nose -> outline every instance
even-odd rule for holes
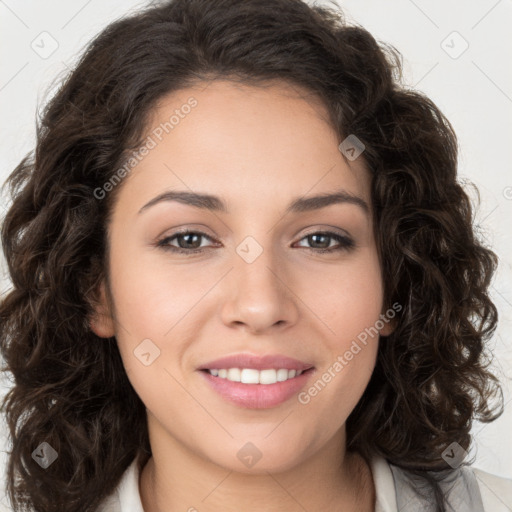
[[[293,293],[293,282],[285,268],[278,260],[270,249],[264,249],[253,261],[245,255],[257,248],[248,244],[233,255],[233,268],[225,278],[223,293],[223,302],[221,312],[222,321],[229,327],[237,326],[245,328],[249,332],[255,334],[278,328],[282,329],[292,325],[298,320],[298,304],[299,298]],[[243,249],[248,247],[249,251],[244,254]]]

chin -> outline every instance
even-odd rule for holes
[[[235,447],[231,448],[232,445],[221,453],[211,454],[209,458],[211,462],[228,470],[239,473],[255,475],[264,475],[285,472],[294,468],[305,460],[305,454],[300,453],[295,447],[302,446],[297,442],[293,442],[288,436],[287,440],[282,438],[276,443],[265,442],[265,440],[235,442]],[[287,449],[283,449],[283,445],[287,445]],[[229,456],[231,452],[235,456]]]

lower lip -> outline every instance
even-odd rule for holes
[[[290,399],[293,396],[303,387],[314,369],[312,368],[305,371],[298,376],[288,380],[271,384],[245,384],[238,382],[234,382],[227,379],[216,377],[205,371],[200,371],[209,384],[217,393],[230,402],[238,406],[251,409],[266,409],[278,406]]]

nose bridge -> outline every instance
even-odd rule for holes
[[[244,293],[246,293],[259,290],[266,294],[283,293],[276,288],[281,288],[277,282],[275,271],[277,264],[275,252],[271,246],[268,238],[265,239],[265,246],[261,244],[252,236],[248,236],[236,246],[235,271],[239,285],[244,284],[248,286],[249,290],[245,288]]]
[[[286,278],[277,270],[279,266],[277,256],[270,246],[266,247],[252,236],[247,236],[236,246],[233,269],[230,273],[229,293],[223,306],[223,320],[227,323],[244,323],[252,330],[262,330],[278,323],[289,323],[295,320],[297,313],[292,294],[286,285]],[[264,242],[270,244],[268,236]]]

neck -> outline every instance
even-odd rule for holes
[[[139,483],[141,499],[145,512],[173,512],[177,511],[202,512],[218,511],[231,512],[242,510],[246,512],[255,512],[263,509],[267,512],[303,512],[307,510],[335,510],[369,512],[374,510],[375,492],[370,468],[360,455],[345,451],[345,433],[344,428],[318,452],[289,470],[277,472],[264,471],[257,474],[242,473],[219,466],[191,451],[175,439],[166,438],[165,447],[152,444],[153,455],[141,471]]]

